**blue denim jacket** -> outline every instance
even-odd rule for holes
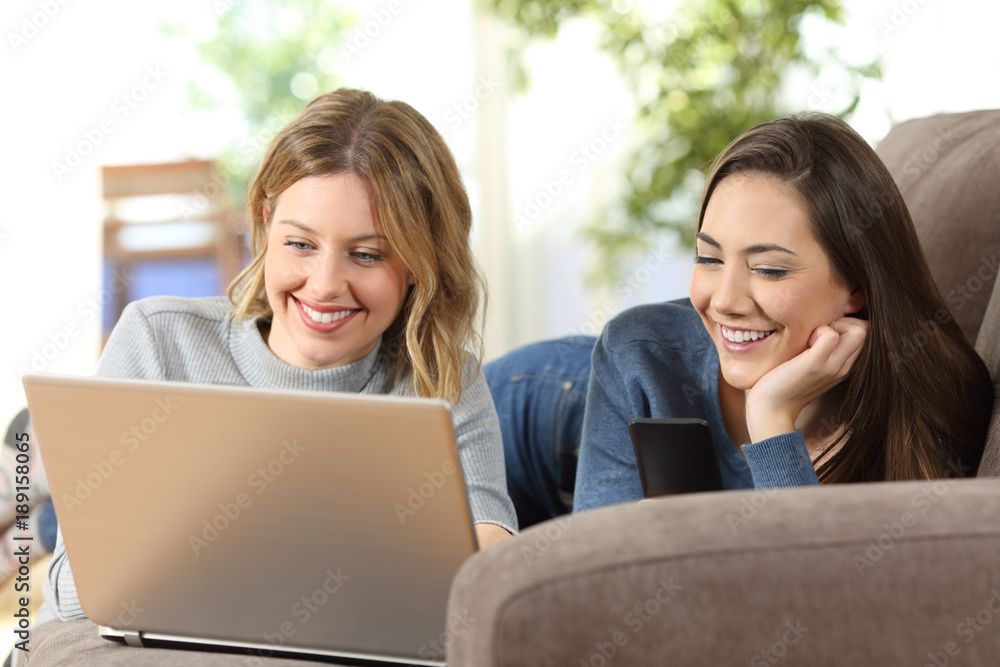
[[[628,430],[628,421],[640,417],[683,417],[704,419],[709,424],[725,489],[808,485],[819,483],[800,430],[741,447],[743,456],[732,443],[724,427],[718,395],[719,359],[715,346],[688,299],[677,301],[639,306],[620,313],[607,324],[594,347],[577,472],[573,511],[578,511],[643,498],[635,456]]]

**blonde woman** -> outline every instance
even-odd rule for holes
[[[156,297],[129,304],[110,337],[97,371],[106,376],[296,389],[436,397],[453,403],[454,428],[478,541],[483,548],[509,536],[517,527],[515,512],[507,493],[500,430],[496,412],[480,368],[477,314],[483,287],[469,245],[471,209],[453,157],[432,124],[406,103],[380,100],[365,91],[341,89],[316,98],[273,139],[251,184],[249,195],[253,260],[229,289],[229,298]],[[67,556],[60,537],[54,552],[41,620],[56,614],[64,620],[83,618]]]

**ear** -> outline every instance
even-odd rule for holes
[[[865,296],[859,287],[855,286],[850,293],[845,304],[846,312],[845,314],[852,314],[860,312],[867,304]]]
[[[416,284],[415,277],[409,272],[407,272],[408,284],[409,286],[413,286]]]

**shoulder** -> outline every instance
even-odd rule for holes
[[[229,321],[233,311],[231,302],[224,296],[214,297],[192,298],[169,296],[154,296],[132,302],[126,307],[122,317],[142,317],[152,322],[191,321],[196,320],[221,323]]]
[[[711,339],[706,331],[699,315],[687,298],[679,300],[652,304],[646,304],[627,309],[609,321],[601,335],[603,345],[612,350],[628,346],[635,346],[665,350],[678,350],[688,352],[713,346]]]

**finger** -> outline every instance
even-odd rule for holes
[[[856,326],[849,326],[839,336],[836,348],[831,352],[830,359],[831,365],[837,369],[836,377],[845,377],[864,347],[864,342],[867,336],[867,328]]]
[[[835,337],[838,333],[831,327],[822,324],[815,328],[811,334],[809,334],[809,340],[806,341],[806,347],[810,348],[814,348],[821,338],[829,338],[832,333]]]
[[[829,326],[839,333],[844,333],[853,329],[863,329],[866,333],[870,328],[870,322],[856,318],[850,317],[843,317],[831,323]]]

